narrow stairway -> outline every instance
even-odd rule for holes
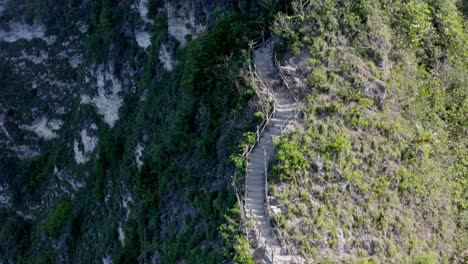
[[[247,217],[250,220],[254,220],[257,228],[257,240],[259,247],[265,247],[265,261],[268,263],[304,263],[305,261],[298,256],[293,256],[288,254],[286,248],[281,246],[278,241],[273,227],[267,213],[266,194],[266,185],[267,165],[273,157],[275,146],[273,142],[273,138],[281,136],[289,126],[295,123],[298,110],[298,106],[287,90],[283,88],[272,90],[273,85],[275,70],[273,59],[273,41],[267,41],[255,51],[254,58],[255,69],[261,80],[265,85],[273,94],[276,100],[276,104],[275,113],[265,129],[255,147],[248,157],[248,162],[246,178],[246,193],[245,202]]]

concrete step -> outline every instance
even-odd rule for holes
[[[282,118],[291,119],[295,116],[297,112],[289,111],[276,111],[275,115],[273,115],[277,118]]]
[[[248,185],[252,184],[252,186],[263,186],[265,182],[265,178],[264,174],[258,174],[256,175],[252,174],[248,174],[247,179],[246,178],[247,182]]]
[[[294,108],[277,108],[276,111],[276,115],[278,115],[278,113],[282,113],[286,114],[294,116],[293,115],[298,112],[298,110]]]
[[[276,147],[274,144],[275,141],[273,141],[277,138],[280,138],[282,135],[282,133],[280,129],[273,128],[271,129],[267,129],[266,132],[273,136],[274,139],[270,142],[268,143],[271,144],[273,148]],[[270,147],[269,151],[271,149]]]
[[[278,101],[282,99],[284,100],[293,101],[294,101],[294,100],[290,93],[288,92],[277,92],[276,91],[275,96]]]
[[[286,118],[282,119],[275,117],[275,120],[271,122],[270,121],[269,127],[272,126],[286,125],[287,124],[291,122],[292,118]]]
[[[261,149],[261,150],[263,154],[265,150],[266,151],[268,156],[268,151],[272,148],[270,147],[274,147],[274,146],[273,142],[265,142],[264,144],[263,142]],[[270,127],[265,130],[268,131]]]
[[[260,201],[257,203],[255,203],[251,201],[250,201],[245,204],[245,205],[247,209],[253,209],[260,210],[264,210],[264,203],[261,201]],[[247,198],[245,199],[249,199],[251,198]]]
[[[275,92],[275,96],[277,99],[278,100],[282,99],[291,101],[292,103],[294,100],[294,99],[289,91],[285,91],[287,92]]]
[[[264,183],[265,181],[265,172],[263,171],[247,169],[247,178],[248,184],[252,183],[255,184],[260,183]]]
[[[264,131],[274,136],[280,136],[282,135],[280,129],[274,126],[268,126],[268,128]]]
[[[256,177],[264,176],[265,168],[265,166],[264,161],[262,162],[261,163],[262,166],[261,166],[257,163],[249,163],[247,167],[247,172],[249,175],[253,175]]]
[[[249,185],[247,190],[249,194],[250,193],[265,193],[265,187],[264,185],[256,186],[251,186]]]
[[[254,208],[249,208],[248,212],[246,213],[251,213],[257,215],[263,215],[265,213],[263,209],[262,207],[262,209]]]
[[[250,190],[255,191],[260,191],[260,190],[265,188],[265,184],[264,182],[260,182],[248,181],[248,183],[247,190],[250,191]]]
[[[247,179],[247,183],[249,186],[247,187],[254,186],[261,186],[263,187],[265,183],[265,181],[264,177],[250,177],[248,178]]]
[[[250,192],[261,192],[263,190],[264,193],[265,184],[263,183],[255,183],[249,182],[249,185],[247,187],[247,191]]]
[[[264,149],[265,145],[263,144],[259,145],[257,145],[257,147],[249,154],[248,158],[250,159],[257,158],[264,159],[264,155],[265,147]]]
[[[282,264],[290,264],[294,263],[293,261],[293,257],[288,255],[275,255],[274,258],[273,262],[275,263]]]
[[[264,132],[262,136],[258,142],[258,144],[264,145],[268,144],[269,146],[273,142],[273,138],[270,136],[272,135],[270,135],[265,132]]]
[[[247,182],[250,184],[247,187],[247,192],[265,192],[265,184],[263,183],[257,183]]]
[[[251,158],[258,158],[263,159],[267,158],[267,155],[266,157],[264,151],[260,151],[260,150],[258,151],[253,152],[255,151],[253,151],[250,153],[248,157]]]
[[[270,120],[270,124],[273,123],[280,123],[285,122],[289,119],[288,118],[280,117],[272,117]]]
[[[251,161],[250,159],[247,167],[247,169],[257,170],[260,171],[264,171],[265,169],[265,160],[252,159]]]
[[[260,163],[249,163],[247,167],[247,171],[248,175],[252,175],[254,177],[264,177],[265,169],[265,163],[264,161]]]
[[[272,126],[273,128],[277,128],[281,130],[279,131],[283,131],[289,127],[292,123],[288,122],[284,122],[284,123],[273,124]]]
[[[276,106],[276,110],[297,110],[299,109],[299,105],[296,103],[290,103],[286,104],[277,104]]]
[[[262,144],[258,143],[256,147],[251,151],[248,157],[250,158],[251,157],[258,157],[263,158],[264,156],[264,144]]]
[[[247,173],[247,181],[250,183],[260,183],[265,181],[265,175],[264,170],[255,170],[248,168]]]
[[[247,189],[247,197],[252,198],[256,198],[261,199],[263,200],[265,196],[265,190],[261,191],[263,190],[258,189],[254,190],[255,189]]]
[[[256,209],[260,210],[265,211],[265,204],[263,201],[263,199],[253,198],[245,197],[246,202],[245,206],[250,209]]]
[[[262,230],[265,237],[269,239],[271,243],[275,243],[273,241],[277,240],[276,239],[276,237],[274,229],[271,228],[271,224],[267,224],[269,228],[263,228]]]
[[[249,220],[253,220],[257,223],[265,220],[266,218],[263,211],[259,210],[248,210],[246,213],[247,218],[251,219]]]
[[[268,144],[270,145],[274,145],[274,138],[276,138],[280,136],[279,134],[270,133],[272,132],[267,128],[264,133],[263,132],[264,137],[268,139]]]
[[[262,201],[264,201],[265,197],[265,193],[263,192],[249,192],[249,189],[246,190],[248,190],[247,194],[247,198],[258,199]]]
[[[280,255],[284,255],[286,254],[286,250],[284,249],[280,246],[270,246],[272,247],[268,249],[269,253],[273,253],[276,256]]]
[[[279,99],[277,98],[276,104],[276,108],[280,107],[279,106],[283,107],[284,105],[288,105],[288,106],[292,104],[293,102],[294,104],[294,101],[289,99],[279,98]]]
[[[260,169],[264,169],[265,167],[265,160],[260,158],[255,158],[255,157],[253,158],[249,158],[249,164],[247,164],[247,169],[251,169],[255,168]]]
[[[261,144],[257,142],[257,144],[253,150],[252,150],[250,154],[254,154],[252,153],[259,154],[263,154],[263,146],[264,148],[263,144]]]

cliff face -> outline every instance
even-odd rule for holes
[[[223,259],[222,246],[216,229],[223,221],[223,207],[229,208],[234,202],[226,187],[230,169],[225,158],[239,132],[227,134],[213,124],[235,117],[221,106],[238,103],[245,104],[250,95],[237,100],[231,81],[215,71],[218,76],[209,76],[191,69],[194,65],[199,69],[210,66],[222,68],[221,61],[205,60],[201,55],[223,56],[224,48],[237,60],[242,56],[238,49],[247,47],[246,37],[240,34],[243,42],[237,47],[231,47],[235,38],[225,40],[225,47],[205,52],[196,52],[206,46],[218,20],[228,21],[230,11],[261,10],[255,2],[245,1],[242,6],[222,1],[69,1],[61,2],[0,0],[0,139],[0,185],[1,237],[0,262],[35,259],[39,262],[80,262],[143,261],[164,262],[187,258],[192,252],[180,253],[180,234],[194,234],[188,245],[190,250],[199,252],[203,248],[202,258]],[[219,87],[224,82],[229,91],[222,96],[200,81],[217,80]],[[233,64],[224,70],[238,71],[242,63]],[[226,28],[230,26],[239,17],[223,24]],[[200,66],[203,60],[213,65]],[[218,32],[220,39],[226,33]],[[202,35],[203,40],[193,42]],[[220,214],[211,217],[209,212]],[[230,96],[231,103],[223,96]]]

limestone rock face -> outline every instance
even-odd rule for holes
[[[129,217],[135,190],[129,186],[130,181],[113,182],[116,177],[122,177],[123,173],[109,173],[117,168],[101,167],[97,169],[96,164],[104,160],[109,161],[102,145],[113,141],[112,131],[123,122],[128,122],[128,108],[136,108],[145,101],[149,90],[138,87],[144,65],[150,60],[161,66],[151,77],[160,80],[170,74],[178,64],[175,60],[177,49],[183,48],[193,39],[208,31],[213,8],[225,6],[223,1],[159,1],[137,0],[116,2],[112,1],[55,1],[30,1],[0,0],[0,213],[4,210],[30,225],[37,225],[62,200],[73,201],[79,192],[91,188],[97,176],[103,184],[95,188],[102,201],[101,208],[93,212],[103,221],[107,221],[106,226],[115,231],[115,241],[125,246],[127,231],[125,225]],[[143,131],[140,137],[123,139],[112,146],[116,148],[131,148],[133,153],[125,154],[128,163],[137,171],[143,168],[149,140]],[[35,241],[37,245],[43,243],[61,252],[57,258],[63,263],[72,262],[63,238],[58,237]],[[92,262],[111,263],[115,247],[110,244],[108,248],[99,249],[101,255]],[[84,241],[98,240],[102,230],[89,230],[83,233]],[[0,262],[10,263],[4,256],[14,252],[3,252],[0,246]],[[155,43],[154,35],[164,36]],[[34,171],[29,174],[24,171]]]

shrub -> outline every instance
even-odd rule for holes
[[[317,67],[319,68],[314,68],[311,72],[309,76],[307,84],[312,88],[317,89],[326,90],[324,86],[327,82],[327,75],[326,71],[324,67]]]
[[[289,181],[294,180],[296,175],[297,171],[301,169],[305,169],[308,165],[303,152],[299,147],[300,145],[296,142],[289,142],[286,140],[280,140],[278,144],[278,152],[276,156],[278,163],[273,168],[273,174],[279,176],[279,180],[282,181],[284,180]]]
[[[238,170],[243,171],[245,168],[245,159],[242,155],[236,154],[232,154],[229,156],[229,160]]]
[[[234,242],[235,243],[234,247],[235,251],[234,262],[236,264],[255,264],[255,263],[252,256],[249,252],[250,246],[248,239],[245,236],[237,235]]]
[[[254,113],[254,117],[258,120],[261,121],[265,120],[265,115],[263,111],[258,111]]]
[[[351,142],[349,138],[343,133],[340,133],[340,134],[333,142],[329,143],[326,147],[326,151],[331,151],[340,152],[351,148]]]
[[[67,221],[71,219],[72,205],[70,201],[66,200],[61,200],[46,216],[43,225],[44,230],[50,235],[57,236],[62,229],[62,227]]]
[[[434,264],[438,263],[438,259],[437,254],[436,254],[432,252],[428,252],[430,253],[420,254],[413,257],[413,263],[416,264]]]
[[[403,19],[400,20],[400,24],[408,39],[409,43],[416,47],[420,46],[423,39],[427,37],[429,33],[433,30],[431,20],[431,11],[429,6],[427,3],[413,0],[403,4],[401,8],[403,15]]]

